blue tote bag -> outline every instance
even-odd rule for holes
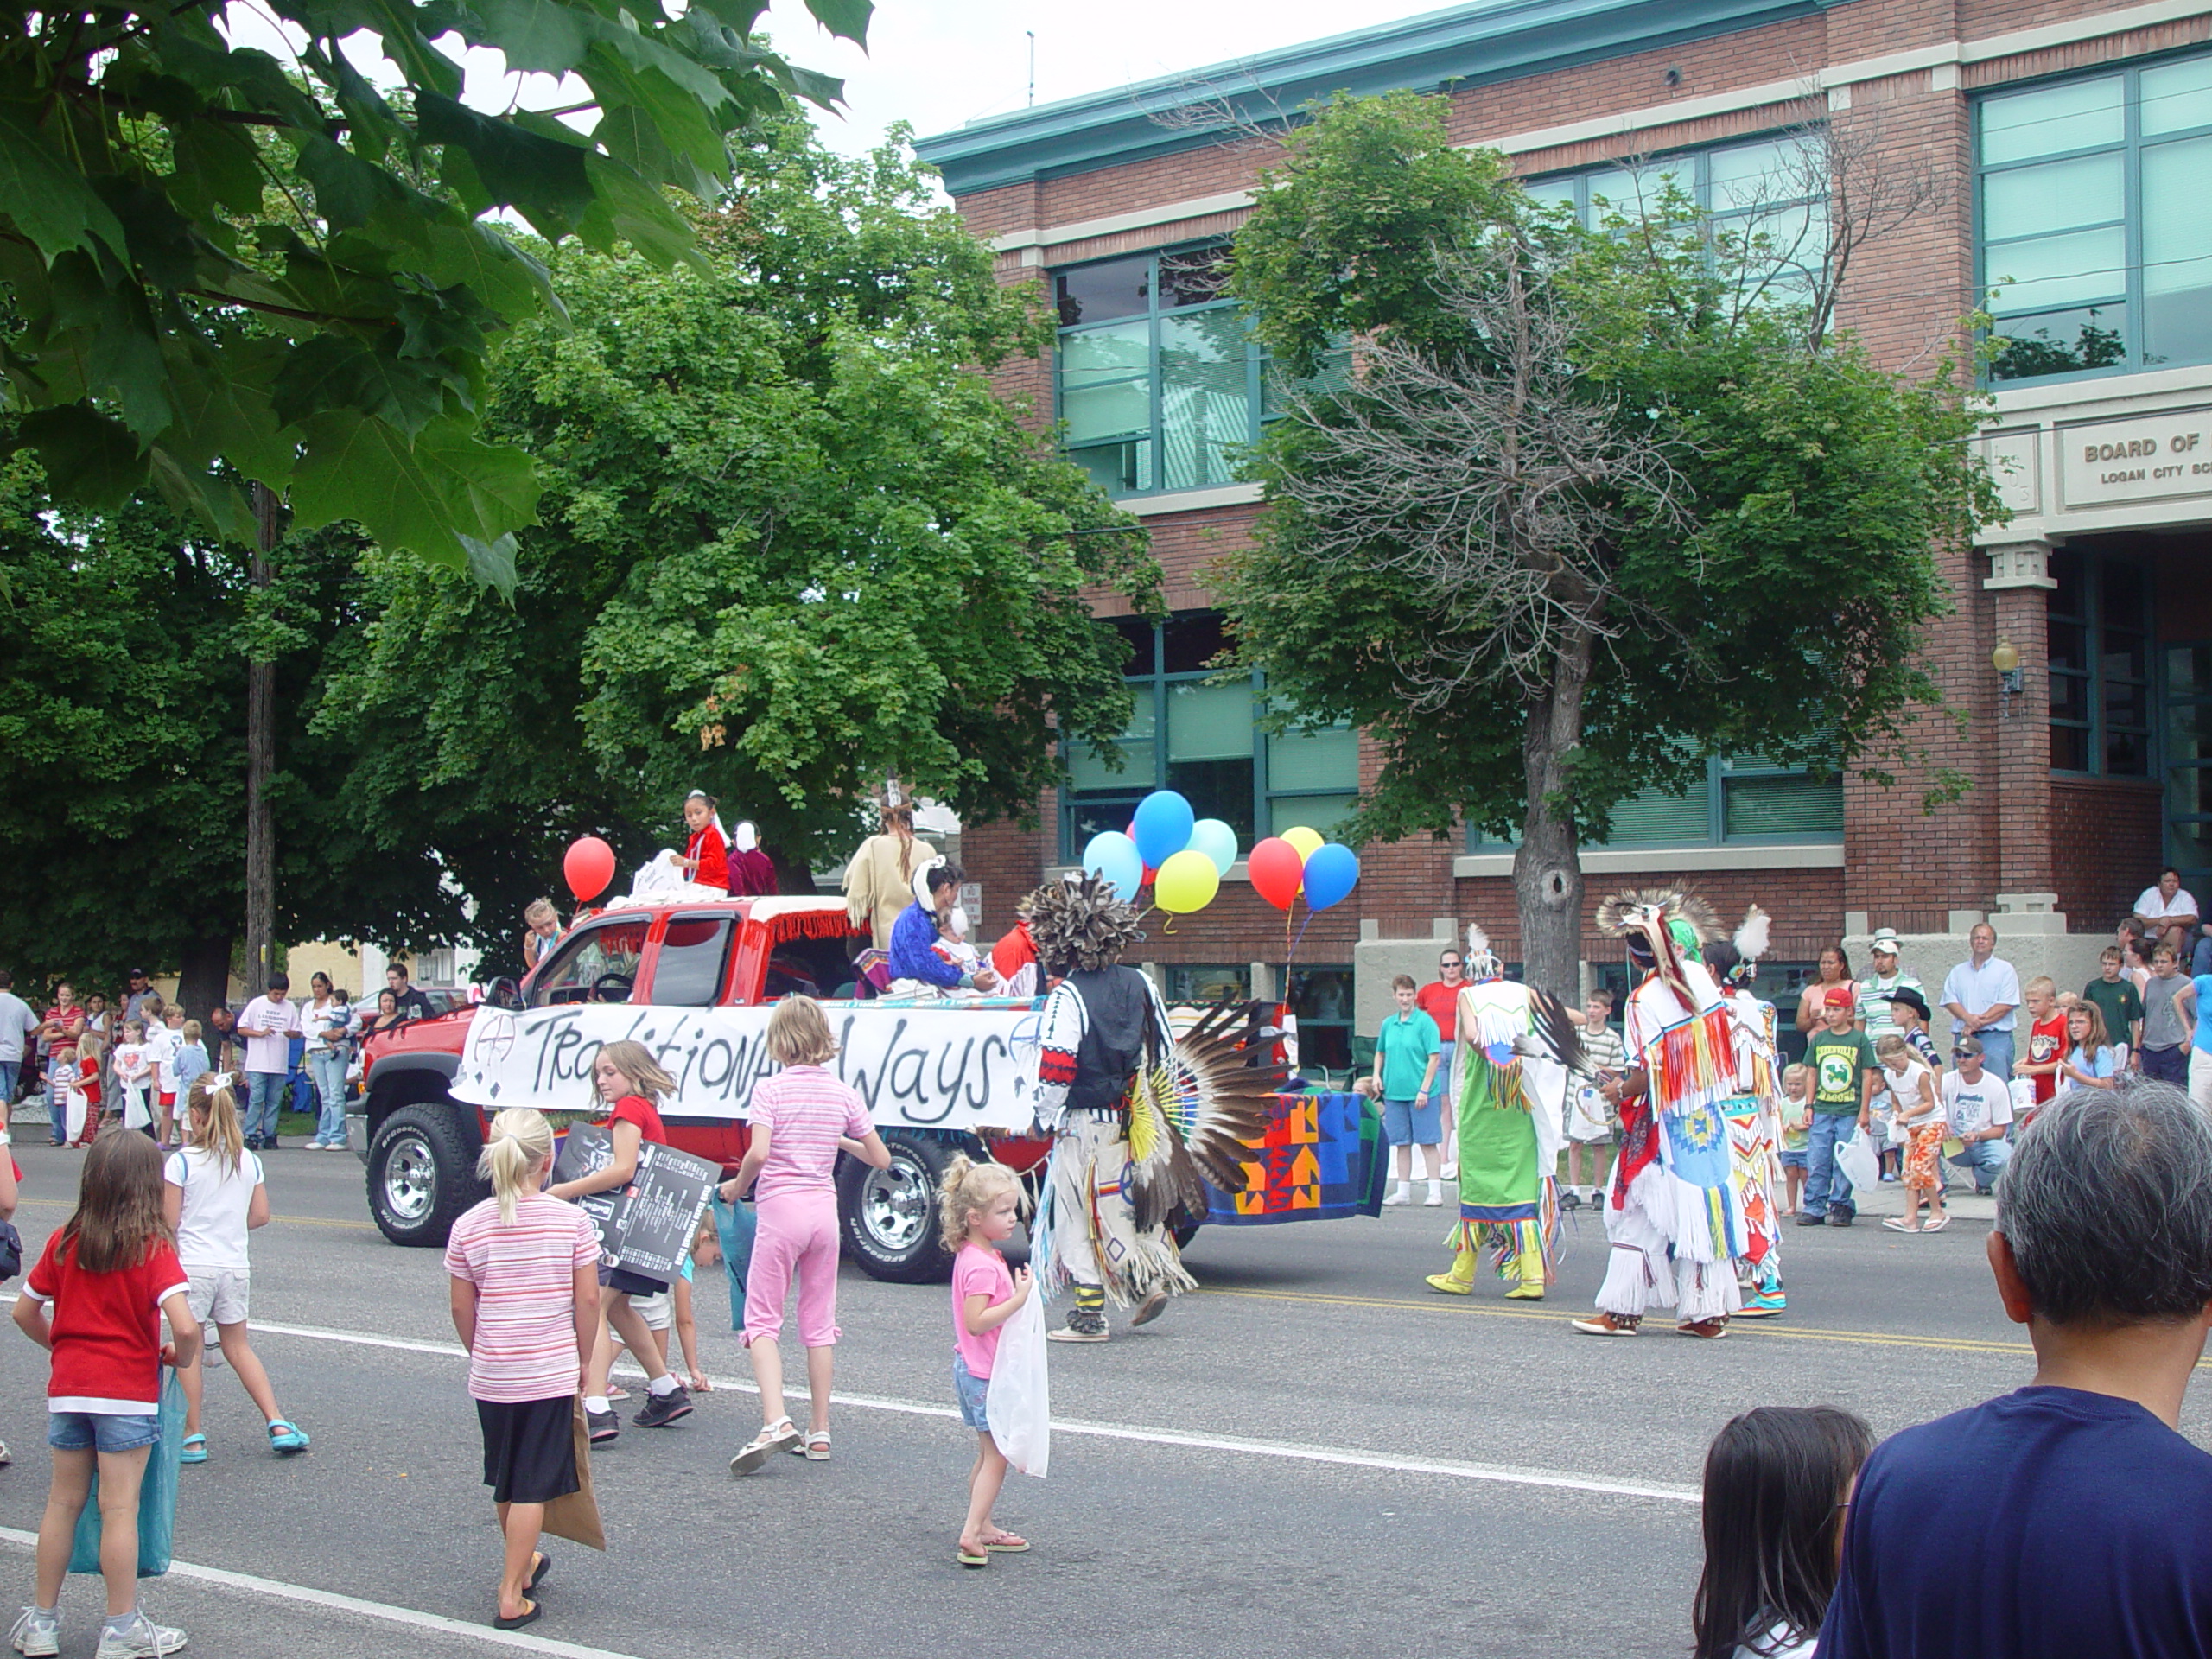
[[[162,1367],[158,1415],[161,1439],[151,1447],[143,1480],[138,1517],[138,1578],[164,1576],[171,1564],[181,1450],[187,1408],[181,1387],[173,1368]],[[95,1470],[89,1498],[75,1530],[68,1570],[73,1573],[99,1574],[102,1523],[98,1503],[99,1478]]]

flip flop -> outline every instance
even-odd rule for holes
[[[1031,1548],[1029,1542],[1016,1535],[1001,1532],[986,1541],[986,1551],[998,1553],[1027,1553]]]
[[[1924,1233],[1930,1233],[1940,1230],[1948,1226],[1950,1217],[1947,1213],[1935,1217],[1923,1224],[1921,1230]]]
[[[309,1436],[288,1421],[278,1419],[270,1421],[267,1427],[270,1431],[270,1445],[281,1455],[290,1456],[308,1448]]]
[[[983,1551],[972,1552],[963,1547],[957,1547],[956,1555],[959,1565],[965,1568],[982,1568],[990,1566],[990,1556],[988,1548]]]
[[[526,1592],[534,1592],[550,1570],[552,1564],[549,1554],[541,1551],[537,1553],[537,1563],[526,1585]]]
[[[1901,1233],[1913,1234],[1923,1230],[1918,1225],[1907,1223],[1900,1218],[1892,1217],[1885,1218],[1882,1224],[1885,1229]]]
[[[492,1622],[492,1628],[504,1631],[510,1631],[521,1629],[537,1621],[542,1615],[542,1606],[534,1601],[530,1603],[525,1612],[514,1617],[497,1616]]]
[[[209,1460],[205,1433],[193,1433],[184,1438],[179,1461],[183,1464],[202,1464]]]

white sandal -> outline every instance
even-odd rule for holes
[[[799,1440],[799,1433],[787,1416],[765,1427],[731,1460],[729,1467],[733,1475],[748,1474],[759,1471],[771,1453],[793,1445]]]
[[[801,1440],[791,1445],[789,1449],[792,1454],[815,1461],[830,1461],[831,1438],[828,1430],[808,1430]]]

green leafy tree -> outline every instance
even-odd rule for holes
[[[350,797],[394,848],[459,823],[503,820],[541,882],[573,833],[599,829],[633,865],[675,833],[683,795],[700,786],[754,822],[788,886],[810,890],[810,868],[844,858],[886,774],[977,818],[1027,815],[1058,775],[1056,735],[1109,744],[1128,719],[1122,644],[1090,617],[1085,593],[1105,588],[1154,606],[1157,573],[1133,527],[1049,442],[1025,430],[978,371],[1051,340],[1034,289],[999,286],[988,252],[931,194],[900,140],[862,161],[834,157],[794,120],[772,125],[741,158],[740,187],[720,211],[696,216],[707,269],[659,270],[640,254],[562,250],[548,264],[574,326],[524,323],[499,346],[486,389],[487,431],[536,456],[546,481],[543,526],[520,532],[512,607],[411,562],[378,556],[366,565],[372,612],[317,718],[359,753]],[[526,891],[456,854],[454,868],[504,937]]]
[[[147,486],[213,533],[251,546],[257,529],[239,480],[288,495],[295,529],[355,521],[380,543],[502,587],[512,580],[512,533],[532,521],[540,486],[526,454],[479,435],[488,340],[551,302],[544,267],[483,215],[503,209],[554,242],[570,236],[602,251],[625,243],[659,265],[696,257],[687,227],[663,187],[712,199],[731,177],[730,138],[798,96],[830,105],[839,83],[787,65],[755,34],[763,0],[713,0],[668,9],[655,0],[273,0],[269,11],[304,41],[289,64],[223,38],[207,6],[133,5],[16,10],[0,45],[0,267],[17,324],[0,344],[16,443],[36,451],[57,498],[106,511]],[[440,41],[499,51],[512,71],[572,78],[584,94],[563,111],[486,112],[463,105],[461,66]],[[806,0],[812,16],[839,35],[862,40],[871,0]],[[397,82],[379,90],[340,50],[339,40],[373,41]]]
[[[1274,357],[1299,369],[1348,334],[1363,341],[1358,373],[1338,391],[1303,395],[1264,443],[1258,467],[1271,503],[1251,550],[1226,562],[1221,590],[1248,662],[1310,718],[1353,720],[1380,741],[1385,765],[1357,814],[1361,835],[1449,834],[1455,818],[1518,841],[1514,880],[1530,979],[1574,983],[1585,903],[1578,844],[1606,833],[1611,808],[1643,786],[1687,787],[1713,753],[1745,751],[1887,780],[1939,695],[1916,658],[1922,631],[1949,602],[1936,558],[1997,510],[1988,481],[1969,454],[1976,414],[1945,372],[1917,385],[1881,372],[1849,338],[1812,339],[1802,312],[1739,302],[1745,280],[1769,251],[1717,245],[1679,196],[1595,234],[1535,207],[1507,179],[1502,157],[1452,147],[1433,99],[1340,99],[1294,136],[1236,242],[1231,283]]]
[[[256,588],[245,551],[209,539],[156,503],[134,502],[111,514],[50,515],[36,463],[21,456],[0,467],[0,578],[10,598],[0,632],[0,839],[20,875],[0,887],[0,936],[8,941],[6,964],[25,983],[65,975],[113,989],[131,965],[182,973],[181,998],[196,1014],[223,995],[245,906],[243,866],[248,651],[265,652],[275,664],[277,706],[297,711],[320,698],[323,652],[358,620],[359,536],[335,531],[296,536],[271,584]],[[280,938],[362,935],[425,945],[456,937],[467,919],[438,854],[421,844],[372,845],[341,790],[354,767],[334,740],[309,735],[296,719],[277,723],[269,791]]]

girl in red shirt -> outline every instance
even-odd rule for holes
[[[717,801],[699,791],[693,791],[684,802],[683,811],[690,835],[682,864],[694,883],[728,892],[731,887],[728,862],[728,842],[716,816]]]
[[[620,1427],[607,1394],[613,1353],[609,1328],[620,1332],[631,1354],[648,1372],[649,1400],[632,1419],[633,1426],[666,1427],[694,1409],[689,1394],[669,1370],[642,1313],[631,1303],[632,1296],[654,1296],[668,1287],[660,1282],[620,1268],[601,1268],[601,1325],[584,1395],[590,1442],[599,1445],[618,1438]],[[655,1099],[674,1093],[676,1083],[640,1042],[625,1039],[604,1044],[594,1062],[594,1083],[604,1110],[612,1150],[610,1161],[594,1173],[547,1187],[553,1197],[573,1201],[594,1193],[618,1192],[634,1179],[643,1144],[668,1142]]]
[[[100,1039],[88,1030],[79,1040],[77,1046],[79,1077],[76,1090],[83,1095],[85,1103],[81,1128],[73,1144],[79,1146],[91,1145],[101,1125],[103,1103],[100,1079],[100,1057],[103,1051]]]
[[[159,1429],[160,1366],[195,1361],[201,1345],[200,1326],[189,1310],[187,1281],[163,1217],[162,1154],[145,1135],[118,1131],[99,1136],[83,1163],[77,1211],[49,1239],[13,1311],[16,1325],[52,1356],[48,1395],[51,1481],[35,1551],[35,1599],[10,1631],[15,1650],[30,1656],[59,1652],[59,1602],[77,1526],[97,1470],[104,1498],[102,1566],[111,1645],[129,1651],[168,1653],[185,1645],[183,1632],[154,1625],[137,1606],[138,1491]],[[171,1340],[162,1342],[162,1317],[167,1317]]]

